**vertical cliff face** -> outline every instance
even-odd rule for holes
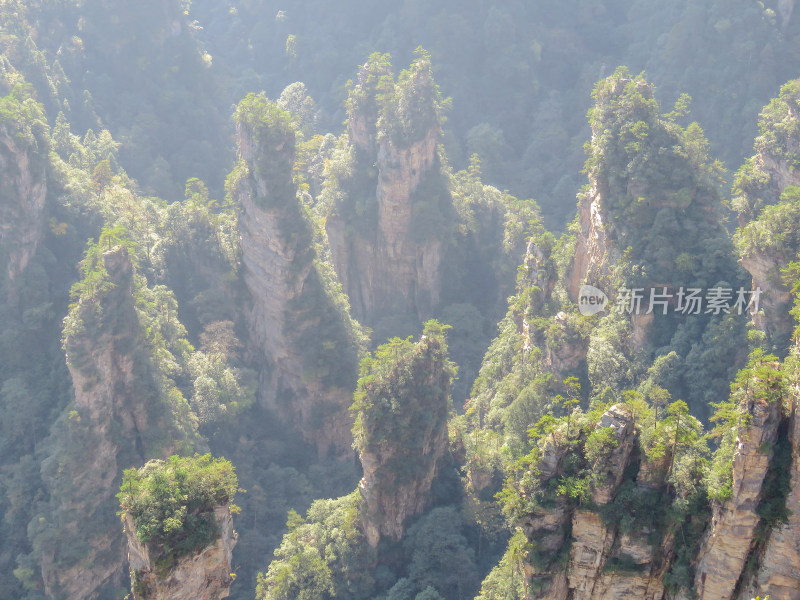
[[[170,351],[164,346],[154,347],[155,341],[167,337],[157,323],[142,324],[139,300],[147,291],[135,283],[135,271],[128,248],[121,244],[104,251],[109,238],[101,236],[101,244],[90,247],[82,264],[83,277],[73,290],[78,297],[64,322],[64,348],[76,398],[56,424],[45,444],[48,457],[42,462],[42,476],[50,497],[50,514],[34,520],[34,546],[41,547],[42,574],[47,596],[61,600],[92,600],[113,589],[125,588],[125,542],[116,512],[116,497],[123,469],[143,462],[148,458],[167,455],[176,450],[190,453],[196,440],[196,419],[168,374],[156,362]],[[174,313],[167,316],[172,328],[181,328]],[[156,310],[163,315],[171,310],[163,305]]]
[[[766,377],[763,371],[752,378],[737,410],[741,418],[735,432],[735,449],[731,464],[730,495],[724,502],[712,501],[710,518],[688,514],[685,522],[670,525],[655,514],[667,515],[666,506],[683,496],[672,474],[692,463],[681,461],[672,440],[679,440],[671,422],[660,434],[651,431],[643,438],[629,405],[613,405],[597,421],[593,434],[582,433],[568,443],[563,423],[540,441],[536,472],[540,490],[560,489],[557,495],[539,503],[519,522],[530,544],[524,572],[530,585],[528,598],[555,600],[599,600],[609,598],[680,599],[688,587],[702,600],[748,600],[760,594],[793,600],[800,595],[796,525],[800,453],[797,448],[796,388],[787,394],[778,370]],[[590,483],[579,504],[569,499],[574,473],[568,463],[575,452],[594,457],[586,465]],[[605,451],[589,453],[592,437],[603,431]],[[676,588],[676,579],[689,568],[695,579]],[[658,447],[653,434],[669,441],[663,452],[652,450]],[[691,529],[697,530],[696,544],[686,545]]]
[[[626,472],[633,465],[639,466],[640,458],[636,454],[637,434],[631,412],[622,405],[613,405],[601,416],[594,428],[595,433],[607,430],[610,450],[592,465],[595,476],[590,497],[592,509],[577,507],[561,496],[557,497],[553,508],[541,509],[525,518],[522,525],[533,550],[524,569],[531,584],[529,598],[556,600],[584,600],[612,598],[662,598],[665,590],[659,576],[667,565],[664,558],[669,556],[668,542],[654,546],[648,537],[649,531],[623,531],[618,521],[609,521],[601,516],[605,506],[612,502],[617,494]],[[563,441],[564,430],[545,439],[538,468],[543,482],[563,476],[563,465],[572,445]],[[647,478],[640,477],[636,485],[647,488]]]
[[[425,333],[416,345],[406,340],[397,340],[379,348],[376,355],[390,362],[384,365],[371,364],[365,376],[360,380],[355,403],[356,421],[354,432],[364,472],[359,488],[363,499],[362,522],[368,543],[374,547],[383,535],[394,540],[400,539],[405,531],[404,523],[407,518],[421,513],[430,503],[430,489],[441,459],[447,448],[447,422],[450,387],[453,369],[447,355],[443,336],[427,326]]]
[[[244,281],[252,299],[248,315],[252,345],[261,365],[260,397],[264,403],[301,431],[307,441],[315,443],[322,455],[333,445],[338,453],[347,453],[350,445],[350,420],[347,411],[357,363],[356,325],[341,304],[334,300],[336,282],[325,283],[316,261],[311,232],[292,180],[295,139],[289,116],[263,97],[251,95],[240,103],[237,113],[237,134],[240,161],[232,178],[231,190],[240,207],[241,249]]]
[[[233,529],[233,522],[229,505],[213,508],[213,518],[219,531],[216,541],[199,551],[180,558],[166,571],[158,566],[149,545],[139,541],[136,535],[133,520],[130,515],[126,515],[125,530],[133,593],[134,600],[217,600],[228,597],[230,586],[234,579],[232,564],[232,553],[237,541],[237,536]]]
[[[781,270],[787,267],[788,262],[785,258],[774,255],[756,254],[748,254],[741,257],[741,264],[752,277],[752,289],[761,291],[759,302],[759,308],[763,313],[754,315],[753,321],[758,328],[772,335],[788,336],[792,329],[793,325],[789,310],[791,303],[791,295],[781,275]]]
[[[610,263],[618,252],[609,245],[604,223],[602,205],[602,197],[595,183],[589,190],[581,195],[578,210],[578,225],[573,262],[568,277],[566,285],[571,299],[577,300],[581,284],[587,284],[602,288],[603,284],[609,280],[610,272]]]
[[[711,526],[698,556],[695,583],[698,597],[703,600],[732,598],[752,547],[755,531],[760,519],[756,511],[762,495],[762,490],[781,420],[780,402],[767,402],[764,398],[748,398],[746,410],[752,417],[748,424],[740,429],[736,453],[733,460],[733,478],[731,498],[722,504],[715,504]]]
[[[118,487],[122,461],[144,461],[143,433],[155,425],[148,416],[145,402],[140,393],[149,386],[137,350],[142,343],[133,301],[133,269],[126,249],[118,247],[101,255],[102,264],[107,274],[105,290],[97,289],[79,300],[72,317],[80,319],[82,326],[64,336],[67,360],[75,392],[75,411],[68,416],[64,435],[56,434],[57,451],[44,463],[43,471],[57,505],[55,511],[60,529],[58,541],[42,550],[42,573],[48,597],[73,600],[97,598],[102,589],[124,587],[124,540],[116,517],[114,496]],[[75,547],[80,548],[80,556],[75,556]]]
[[[785,508],[788,514],[785,522],[779,523],[770,533],[761,558],[758,570],[743,588],[744,592],[740,597],[750,599],[759,594],[769,594],[774,598],[780,598],[788,600],[800,600],[800,418],[798,411],[798,400],[800,391],[795,384],[788,399],[788,439],[791,449],[791,463],[789,467],[789,491],[786,498]]]
[[[360,72],[349,102],[348,138],[357,155],[355,169],[363,174],[375,190],[374,197],[355,198],[364,191],[354,185],[340,210],[328,218],[326,227],[337,272],[350,298],[356,315],[368,323],[393,314],[410,315],[418,319],[425,319],[439,303],[441,288],[442,241],[434,223],[444,204],[446,210],[450,200],[442,179],[437,151],[440,134],[438,89],[433,81],[429,58],[422,54],[395,82],[385,58],[374,54]],[[378,82],[393,89],[378,89]]]
[[[23,271],[34,254],[44,234],[44,213],[47,190],[46,175],[47,148],[44,136],[29,132],[26,136],[21,123],[19,128],[9,122],[3,122],[0,126],[0,249],[6,256],[7,263],[5,275],[10,283]]]

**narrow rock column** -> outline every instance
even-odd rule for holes
[[[126,514],[125,529],[128,545],[128,555],[134,600],[217,600],[228,597],[230,586],[236,577],[232,572],[232,552],[237,542],[238,536],[233,529],[233,522],[229,505],[214,508],[214,518],[220,530],[219,536],[216,542],[197,553],[183,557],[166,570],[154,562],[148,545],[140,542],[137,538],[132,518]]]

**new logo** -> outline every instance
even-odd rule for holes
[[[582,285],[579,291],[578,300],[579,311],[583,316],[588,316],[596,314],[604,310],[609,300],[607,296],[602,290],[590,285]]]

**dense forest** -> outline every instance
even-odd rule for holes
[[[562,2],[352,2],[245,0],[0,0],[0,543],[0,598],[11,600],[332,600],[587,600],[800,599],[800,79],[800,23],[793,0],[566,0]]]

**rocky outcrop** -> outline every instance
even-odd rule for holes
[[[615,446],[593,469],[596,475],[591,494],[592,509],[574,508],[559,496],[553,508],[539,511],[524,520],[522,527],[538,558],[527,562],[524,569],[532,587],[528,598],[547,600],[597,600],[609,598],[632,598],[661,599],[665,595],[660,576],[667,566],[664,557],[669,555],[669,539],[661,546],[653,546],[648,540],[649,531],[623,532],[615,525],[609,525],[600,515],[601,508],[613,500],[626,472],[636,458],[637,435],[631,414],[620,404],[608,409],[597,422],[596,429],[611,427]],[[561,463],[573,447],[550,436],[543,441],[543,448],[538,465],[540,476],[545,480],[561,475]],[[568,556],[563,560],[555,560],[568,549]]]
[[[649,570],[657,549],[647,543],[646,536],[621,534],[607,528],[598,513],[590,511],[577,511],[573,517],[572,530],[573,543],[567,570],[568,586],[571,592],[570,599],[585,600],[612,598],[663,598],[663,585]],[[624,557],[631,562],[629,572],[608,570],[610,559]]]
[[[758,306],[753,306],[750,310],[760,309],[752,318],[756,326],[770,335],[788,337],[793,330],[793,320],[789,312],[792,301],[790,292],[781,272],[793,258],[795,249],[790,247],[780,251],[772,247],[764,249],[752,250],[744,249],[739,263],[752,275],[752,290],[760,290]],[[800,179],[787,160],[778,160],[771,156],[762,153],[755,156],[753,162],[755,166],[769,182],[763,193],[769,203],[778,203],[783,190],[788,186],[800,185]],[[745,226],[748,222],[740,215],[740,225]],[[800,156],[800,147],[795,152]]]
[[[362,392],[368,395],[358,418],[361,430],[355,434],[363,469],[363,477],[359,485],[363,501],[362,524],[368,543],[374,547],[383,536],[397,541],[404,535],[406,518],[419,514],[429,505],[431,485],[448,446],[447,420],[452,372],[442,338],[424,335],[412,348],[406,347],[396,363],[384,374],[379,372],[356,393],[357,398]]]
[[[378,116],[371,107],[352,112],[348,124],[348,138],[358,157],[356,169],[377,172],[373,198],[366,198],[366,213],[374,215],[374,221],[358,225],[347,221],[339,211],[328,218],[326,228],[336,270],[358,318],[371,325],[381,318],[399,314],[422,320],[429,317],[439,304],[441,288],[442,241],[437,234],[420,232],[421,205],[441,201],[429,195],[446,193],[444,183],[429,185],[433,181],[444,178],[439,171],[437,148],[441,133],[438,121],[433,120],[411,138],[378,131]],[[432,83],[429,72],[422,69],[413,71],[416,79],[408,85],[424,87]],[[359,74],[359,94],[366,85],[370,65],[366,64]],[[412,121],[411,126],[417,126],[418,114],[398,115],[394,118]],[[396,111],[412,111],[402,101]],[[421,186],[426,182],[426,191],[422,193]],[[348,198],[347,202],[356,202],[356,198]],[[359,189],[352,194],[364,193]]]
[[[576,330],[574,321],[564,312],[559,312],[552,317],[549,336],[531,326],[531,315],[539,316],[544,306],[550,300],[557,278],[553,262],[531,238],[528,244],[523,261],[523,275],[518,284],[518,291],[529,290],[538,290],[534,293],[528,294],[530,304],[524,307],[524,312],[517,318],[521,320],[521,331],[523,339],[523,352],[526,354],[535,348],[542,349],[542,370],[560,374],[565,374],[576,370],[585,358],[588,348],[588,339]]]
[[[20,141],[20,136],[14,135],[7,125],[0,125],[0,248],[6,255],[6,276],[9,282],[13,282],[25,269],[37,248],[44,235],[45,205],[47,191],[46,174],[46,159],[41,158],[43,153],[46,157],[46,149],[37,149]]]
[[[790,292],[781,272],[794,259],[798,250],[791,232],[783,231],[787,223],[759,222],[765,207],[782,203],[781,197],[788,188],[800,185],[800,175],[794,165],[800,154],[800,138],[797,134],[797,122],[800,117],[800,107],[797,100],[797,80],[784,85],[779,96],[766,107],[759,123],[763,133],[754,144],[755,153],[743,169],[736,187],[741,196],[733,200],[739,214],[737,236],[740,240],[741,264],[752,276],[752,289],[760,289],[759,312],[753,319],[756,326],[764,331],[784,348],[794,326],[787,309],[791,306]],[[792,16],[794,1],[778,3],[784,26]],[[761,238],[758,244],[742,243],[748,227],[760,230],[756,235]]]
[[[622,404],[610,407],[598,421],[594,431],[610,426],[614,442],[587,470],[591,475],[590,500],[576,506],[561,494],[541,503],[519,523],[531,545],[524,568],[530,587],[528,598],[546,600],[603,600],[609,598],[640,598],[650,600],[688,597],[681,591],[668,592],[666,575],[678,567],[678,542],[686,543],[686,532],[677,540],[669,530],[659,530],[657,539],[653,537],[656,520],[640,515],[627,525],[607,510],[622,488],[631,494],[631,482],[639,493],[659,495],[667,503],[675,492],[667,483],[669,454],[649,460],[644,456],[630,412]],[[712,517],[697,545],[691,565],[694,578],[692,589],[700,600],[749,600],[757,595],[794,600],[800,599],[800,535],[796,534],[800,524],[800,429],[797,412],[798,389],[781,399],[781,377],[761,374],[751,380],[749,390],[741,402],[742,417],[738,430],[732,468],[731,496],[728,500],[712,504]],[[565,475],[566,455],[580,450],[582,439],[566,443],[564,423],[541,441],[537,468],[541,489],[552,487],[553,479]],[[766,501],[781,501],[784,493],[787,521],[774,524],[764,516],[782,510],[774,506],[766,514],[761,508]],[[790,453],[790,482],[787,490],[776,486],[788,462]],[[612,505],[616,512],[626,505]]]
[[[555,508],[530,515],[523,524],[523,530],[528,540],[534,544],[534,549],[538,556],[556,557],[562,554],[570,532],[571,514],[565,503],[559,503]],[[556,562],[544,561],[526,561],[523,565],[526,580],[534,583],[533,589],[537,590],[529,597],[534,598],[551,598],[555,600],[567,600],[569,591],[566,573]]]
[[[788,335],[793,329],[794,325],[792,316],[789,312],[792,302],[791,295],[787,286],[782,277],[781,270],[786,268],[788,262],[779,257],[767,255],[761,253],[743,256],[740,262],[752,277],[752,290],[760,290],[758,307],[759,311],[753,317],[754,324],[760,329],[766,332],[771,336],[780,335]],[[753,311],[755,306],[747,310]]]
[[[133,301],[133,268],[126,249],[117,247],[104,253],[102,259],[111,287],[104,297],[90,295],[81,299],[75,310],[83,328],[66,335],[64,343],[75,395],[75,410],[67,419],[67,431],[59,434],[55,454],[43,462],[43,474],[57,503],[55,514],[59,524],[59,543],[50,545],[42,550],[42,573],[47,596],[65,600],[97,599],[102,589],[124,588],[124,542],[115,513],[115,494],[118,490],[122,468],[145,459],[142,434],[155,425],[148,415],[145,397],[140,393],[149,386],[137,350],[143,344]],[[81,556],[75,557],[72,547],[82,547]]]
[[[800,392],[795,384],[787,400],[788,442],[791,449],[791,458],[789,488],[785,506],[788,516],[785,522],[778,523],[771,532],[759,559],[759,565],[756,573],[742,586],[743,592],[739,594],[740,598],[749,600],[759,594],[787,600],[800,600],[800,418],[798,400]]]
[[[567,572],[568,586],[571,600],[585,600],[622,597],[660,598],[663,594],[663,587],[651,571],[658,566],[656,559],[657,549],[648,543],[646,532],[627,534],[607,525],[596,510],[576,510],[572,518],[572,543]],[[631,455],[636,445],[636,434],[631,414],[619,405],[614,405],[603,414],[595,429],[610,427],[617,442],[612,451],[602,459],[601,464],[593,466],[593,470],[600,476],[592,491],[592,501],[595,506],[602,507],[613,500],[630,463]],[[614,562],[623,559],[630,563],[627,570],[614,570],[609,568]]]
[[[737,448],[733,461],[733,480],[731,497],[723,504],[715,504],[711,526],[701,547],[697,562],[695,585],[699,600],[726,600],[732,598],[739,579],[743,573],[747,559],[753,547],[754,535],[760,518],[756,511],[762,495],[762,485],[766,476],[781,420],[781,402],[768,402],[763,398],[750,396],[746,400],[746,414],[751,415],[750,422],[741,427],[737,442]]]
[[[228,597],[230,584],[235,580],[232,567],[232,552],[237,540],[237,535],[233,528],[233,522],[229,505],[216,507],[213,511],[215,521],[219,529],[219,534],[215,542],[198,552],[180,558],[167,570],[162,569],[155,563],[149,546],[139,541],[136,535],[133,520],[130,515],[126,514],[125,526],[128,548],[128,555],[134,600],[217,600]]]
[[[581,285],[588,284],[603,289],[603,284],[608,282],[610,273],[610,262],[616,254],[608,239],[602,209],[602,195],[595,183],[589,190],[581,195],[578,210],[578,227],[573,262],[566,280],[566,287],[570,297],[573,301],[577,301]],[[602,290],[609,294],[612,290]]]
[[[421,468],[410,481],[401,482],[386,471],[395,467],[392,463],[397,450],[390,447],[379,453],[363,452],[360,456],[363,469],[363,476],[359,485],[365,508],[364,530],[369,544],[375,548],[382,535],[397,541],[403,536],[405,529],[404,523],[408,517],[420,514],[429,505],[431,484],[438,471],[439,462],[447,448],[447,426],[440,421],[435,426],[424,432],[423,446],[416,450],[419,456],[415,457]]]
[[[347,225],[340,217],[333,216],[328,219],[327,230],[336,267],[344,288],[350,298],[355,314],[368,323],[373,323],[379,318],[395,312],[412,315],[419,319],[425,319],[439,303],[440,287],[440,265],[442,257],[442,241],[437,239],[420,241],[415,235],[413,195],[423,176],[437,176],[430,171],[437,162],[436,153],[439,133],[436,129],[429,131],[425,138],[406,147],[397,147],[390,142],[382,142],[375,160],[379,172],[375,196],[377,204],[377,226],[373,231],[362,230],[348,236]]]
[[[351,441],[348,409],[356,373],[357,353],[352,335],[355,326],[330,298],[317,268],[310,227],[292,181],[296,134],[278,109],[263,97],[251,96],[240,105],[237,132],[240,162],[233,191],[240,209],[240,240],[244,282],[251,296],[249,313],[250,340],[256,362],[261,365],[259,393],[262,403],[300,431],[308,442],[316,444],[320,454],[325,454],[332,445],[339,454],[349,454]]]
[[[112,238],[101,236],[99,245],[90,246],[81,267],[84,276],[74,289],[80,294],[64,321],[63,343],[75,398],[55,425],[45,445],[47,456],[42,463],[42,477],[50,498],[49,511],[33,520],[33,545],[41,548],[42,574],[46,595],[57,600],[94,600],[125,586],[125,541],[117,514],[117,498],[123,470],[151,458],[168,456],[177,450],[188,453],[203,446],[196,435],[197,422],[160,359],[169,349],[152,340],[163,340],[169,335],[152,320],[146,329],[141,319],[148,319],[140,300],[144,295],[127,246],[118,244],[103,252]],[[175,327],[177,318],[173,313],[169,327]]]
[[[628,465],[631,454],[636,444],[635,439],[636,435],[633,419],[629,411],[619,405],[614,405],[603,414],[597,424],[595,430],[609,427],[617,444],[612,451],[597,464],[591,467],[597,478],[597,482],[592,489],[592,502],[599,506],[607,504],[612,500],[623,478],[624,472]]]

